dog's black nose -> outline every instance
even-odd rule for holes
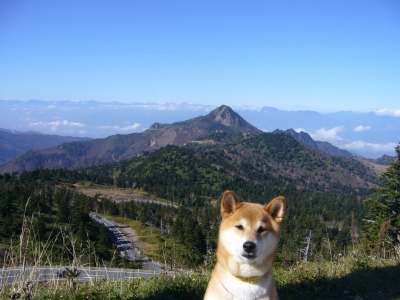
[[[248,254],[249,253],[255,250],[256,246],[257,245],[253,242],[247,241],[249,242],[245,242],[243,245],[244,252],[245,250]]]

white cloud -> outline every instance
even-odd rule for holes
[[[53,105],[52,105],[47,106],[48,109],[53,109],[57,107]]]
[[[233,106],[232,109],[236,111],[253,111],[260,112],[262,109],[262,107],[256,106]]]
[[[32,122],[36,120],[35,119],[27,117],[25,118],[19,118],[19,120]]]
[[[123,131],[127,131],[134,130],[138,129],[141,125],[139,123],[135,123],[135,124],[124,127],[119,128],[118,130]]]
[[[400,109],[391,109],[386,108],[379,110],[375,111],[375,114],[379,116],[387,116],[400,117]]]
[[[357,154],[366,155],[367,157],[371,157],[371,155],[380,156],[384,153],[390,155],[394,155],[394,148],[398,145],[395,143],[387,143],[385,144],[371,143],[360,140],[356,141],[351,141],[343,138],[338,135],[341,132],[345,130],[345,126],[333,127],[335,128],[327,129],[323,128],[316,130],[314,134],[310,134],[314,140],[319,141],[325,141],[329,142],[338,148],[347,150]],[[371,128],[368,126],[359,126],[353,129],[357,131],[369,130]]]
[[[116,110],[125,109],[139,108],[148,110],[169,111],[180,111],[184,110],[189,111],[208,111],[216,108],[215,106],[198,104],[185,102],[181,103],[167,102],[159,102],[139,103],[135,102],[128,104],[121,103],[117,102],[108,102],[110,103],[105,103],[98,106],[99,109],[112,109]]]
[[[297,128],[293,130],[298,133],[303,132],[307,132],[306,129],[302,128]]]
[[[70,122],[70,124],[69,122],[70,126],[79,127],[84,127],[85,125],[81,123],[75,122]]]
[[[358,141],[347,142],[341,145],[337,145],[344,149],[355,152],[359,152],[380,153],[386,153],[392,155],[394,155],[391,153],[394,153],[394,148],[399,144],[393,143],[381,144],[371,143],[365,142],[360,140]]]
[[[39,122],[31,123],[28,125],[37,129],[46,131],[50,130],[50,131],[54,132],[65,129],[72,128],[80,128],[85,127],[85,125],[81,123],[75,122],[71,122],[67,120],[62,120],[64,121],[43,122]]]
[[[343,139],[337,134],[345,130],[344,126],[340,126],[329,129],[321,128],[317,130],[316,130],[314,134],[311,134],[311,136],[314,140],[321,141],[326,141],[330,142],[339,141]]]
[[[130,131],[138,129],[141,125],[139,123],[135,123],[135,124],[123,127],[117,126],[108,126],[106,125],[100,126],[97,128],[104,129],[113,129],[117,131]]]
[[[78,106],[74,107],[64,107],[61,109],[65,111],[70,110],[78,110],[81,108]]]
[[[358,132],[367,131],[371,129],[371,127],[369,126],[363,126],[361,125],[356,127],[352,130]]]

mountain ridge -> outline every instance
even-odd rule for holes
[[[37,150],[31,150],[22,155],[0,165],[0,173],[22,172],[39,168],[65,168],[78,169],[103,164],[116,162],[145,154],[169,145],[181,145],[201,139],[211,134],[220,133],[231,133],[248,136],[256,136],[264,133],[252,125],[226,105],[222,105],[206,115],[170,124],[155,123],[146,130],[140,133],[134,133],[123,135],[119,134],[100,139],[94,139],[86,141],[76,141],[62,144],[55,147]],[[351,157],[351,153],[336,147],[327,142],[314,141],[309,134],[302,131],[298,133],[292,129],[284,131],[275,130],[274,134],[283,132],[298,140],[303,144],[314,150],[324,152],[334,156]]]
[[[263,132],[256,128],[242,118],[228,106],[223,105],[215,109],[207,115],[194,118],[185,121],[168,124],[155,123],[147,130],[141,133],[133,133],[125,135],[115,135],[102,139],[93,139],[89,141],[79,142],[65,143],[56,147],[39,150],[30,151],[12,160],[0,165],[0,173],[10,173],[14,171],[21,172],[25,170],[32,170],[38,168],[82,168],[112,162],[116,162],[122,159],[128,159],[158,149],[167,145],[181,145],[187,142],[214,132],[239,132],[243,134],[259,134]]]
[[[284,132],[292,136],[303,143],[304,144],[312,148],[312,149],[319,150],[324,152],[335,156],[350,157],[354,156],[351,152],[339,148],[326,141],[314,141],[308,133],[301,131],[299,133],[297,132],[293,129],[289,129],[284,131],[282,130],[275,130],[274,133],[280,132]]]
[[[45,101],[41,100],[25,101],[0,100],[0,118],[2,122],[2,127],[24,131],[37,131],[48,134],[69,135],[80,137],[103,138],[116,134],[123,134],[135,132],[142,132],[151,126],[154,122],[170,124],[179,120],[185,120],[207,114],[217,106],[194,103],[155,102],[140,103],[136,102],[123,103],[116,101],[103,102],[99,101]],[[254,126],[265,132],[271,132],[278,128],[284,130],[292,128],[298,131],[304,131],[313,136],[316,140],[327,141],[340,148],[345,149],[359,156],[374,159],[378,158],[385,154],[394,156],[400,128],[400,118],[390,115],[390,111],[379,110],[367,112],[348,112],[326,113],[307,110],[284,110],[272,107],[254,107],[244,105],[231,108]]]
[[[51,135],[34,132],[21,132],[0,128],[0,163],[5,162],[21,155],[27,151],[31,150],[48,148],[56,146],[66,142],[81,141],[85,141],[90,140],[90,138],[86,138],[67,136]]]

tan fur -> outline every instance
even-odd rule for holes
[[[273,300],[279,299],[272,273],[272,268],[280,235],[280,224],[286,212],[286,199],[280,196],[274,199],[265,206],[253,203],[240,203],[235,194],[230,191],[225,191],[221,201],[221,211],[222,221],[220,226],[217,253],[217,262],[212,274],[204,299],[209,300],[239,299],[246,300],[264,299]]]

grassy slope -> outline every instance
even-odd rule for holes
[[[277,268],[275,271],[275,277],[277,282],[279,294],[281,299],[354,299],[357,295],[364,299],[400,299],[400,265],[398,261],[389,261],[365,259],[349,257],[341,259],[339,262],[302,263],[287,270]]]

